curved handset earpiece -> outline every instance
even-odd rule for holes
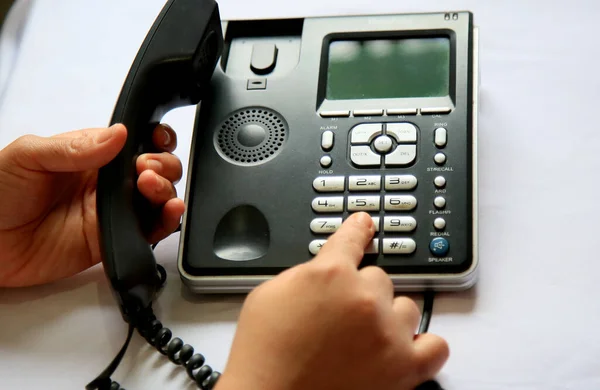
[[[198,103],[205,92],[223,48],[222,30],[218,6],[214,0],[168,0],[147,35],[128,74],[117,102],[111,122],[124,124],[128,131],[126,144],[116,158],[99,171],[97,194],[97,205],[99,236],[104,268],[125,320],[130,323],[135,321],[135,313],[149,307],[162,282],[152,250],[144,235],[151,226],[151,219],[154,212],[148,201],[137,191],[135,161],[141,153],[152,152],[152,131],[166,113],[175,108]]]

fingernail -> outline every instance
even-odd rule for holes
[[[112,138],[114,134],[114,129],[112,125],[111,127],[107,128],[101,130],[96,137],[96,143],[99,144],[106,142]]]
[[[164,137],[164,146],[165,146],[169,145],[171,141],[171,137],[170,134],[167,129],[163,129]]]

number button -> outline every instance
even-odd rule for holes
[[[384,219],[384,231],[389,232],[410,232],[416,229],[417,225],[417,221],[412,217],[395,217],[385,216]]]
[[[324,212],[322,213],[331,212],[342,212],[343,210],[344,198],[340,196],[341,197],[321,197],[315,198],[312,202],[312,209],[316,212]]]
[[[417,204],[417,199],[413,196],[405,195],[407,196],[395,195],[386,195],[385,198],[385,211],[397,210],[401,210],[405,211],[407,210],[411,210],[415,208]]]
[[[381,186],[381,176],[377,175],[371,176],[349,176],[349,190],[354,191],[379,191]]]
[[[414,189],[417,185],[417,178],[412,175],[391,175],[385,177],[385,190],[409,190]]]
[[[313,182],[313,187],[316,191],[321,192],[340,192],[344,191],[345,183],[345,176],[323,176],[321,177],[317,177]]]
[[[310,228],[312,232],[318,234],[322,233],[324,234],[333,233],[338,230],[342,223],[342,218],[324,218],[320,219],[315,219],[310,223]]]
[[[380,208],[380,196],[366,196],[362,197],[358,196],[349,196],[348,199],[348,211],[378,211]]]

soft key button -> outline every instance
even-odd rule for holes
[[[386,211],[400,210],[404,211],[411,210],[415,208],[417,204],[417,200],[414,196],[408,195],[386,195],[385,198],[385,207],[384,205]]]
[[[313,182],[313,187],[316,191],[321,192],[343,192],[345,187],[345,176],[322,176],[316,178]]]
[[[416,248],[416,244],[414,240],[407,238],[383,238],[383,254],[410,254],[414,252]]]
[[[417,225],[417,221],[412,217],[388,216],[384,217],[384,232],[410,232],[416,229]]]
[[[332,131],[328,130],[323,132],[321,140],[321,146],[324,151],[328,151],[332,149],[334,142],[334,134]]]
[[[349,191],[379,191],[381,186],[381,176],[377,175],[367,175],[363,176],[349,176]]]
[[[382,123],[369,123],[367,124],[360,124],[354,127],[351,132],[351,144],[367,144],[371,142],[374,138],[382,133]]]
[[[385,175],[385,190],[409,190],[414,189],[417,185],[417,178],[412,175]]]
[[[385,156],[385,165],[407,165],[412,163],[416,158],[416,151],[417,153],[416,145],[398,145],[395,150],[391,153]]]
[[[310,224],[310,228],[313,233],[320,234],[326,234],[333,233],[338,230],[342,223],[342,218],[320,218],[312,220]]]
[[[360,166],[379,166],[381,163],[381,156],[373,152],[369,146],[352,146],[350,151],[351,157],[352,162]]]
[[[415,126],[409,123],[388,123],[386,129],[386,133],[391,136],[395,138],[398,143],[413,142],[417,142],[417,130]]]
[[[344,207],[344,197],[340,196],[341,197],[321,197],[315,198],[312,202],[312,207],[315,212],[342,212]]]
[[[378,211],[380,208],[380,196],[349,196],[348,199],[348,211]]]

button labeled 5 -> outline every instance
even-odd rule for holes
[[[380,196],[362,196],[364,197],[356,196],[352,196],[348,198],[348,211],[378,211],[380,208]]]

